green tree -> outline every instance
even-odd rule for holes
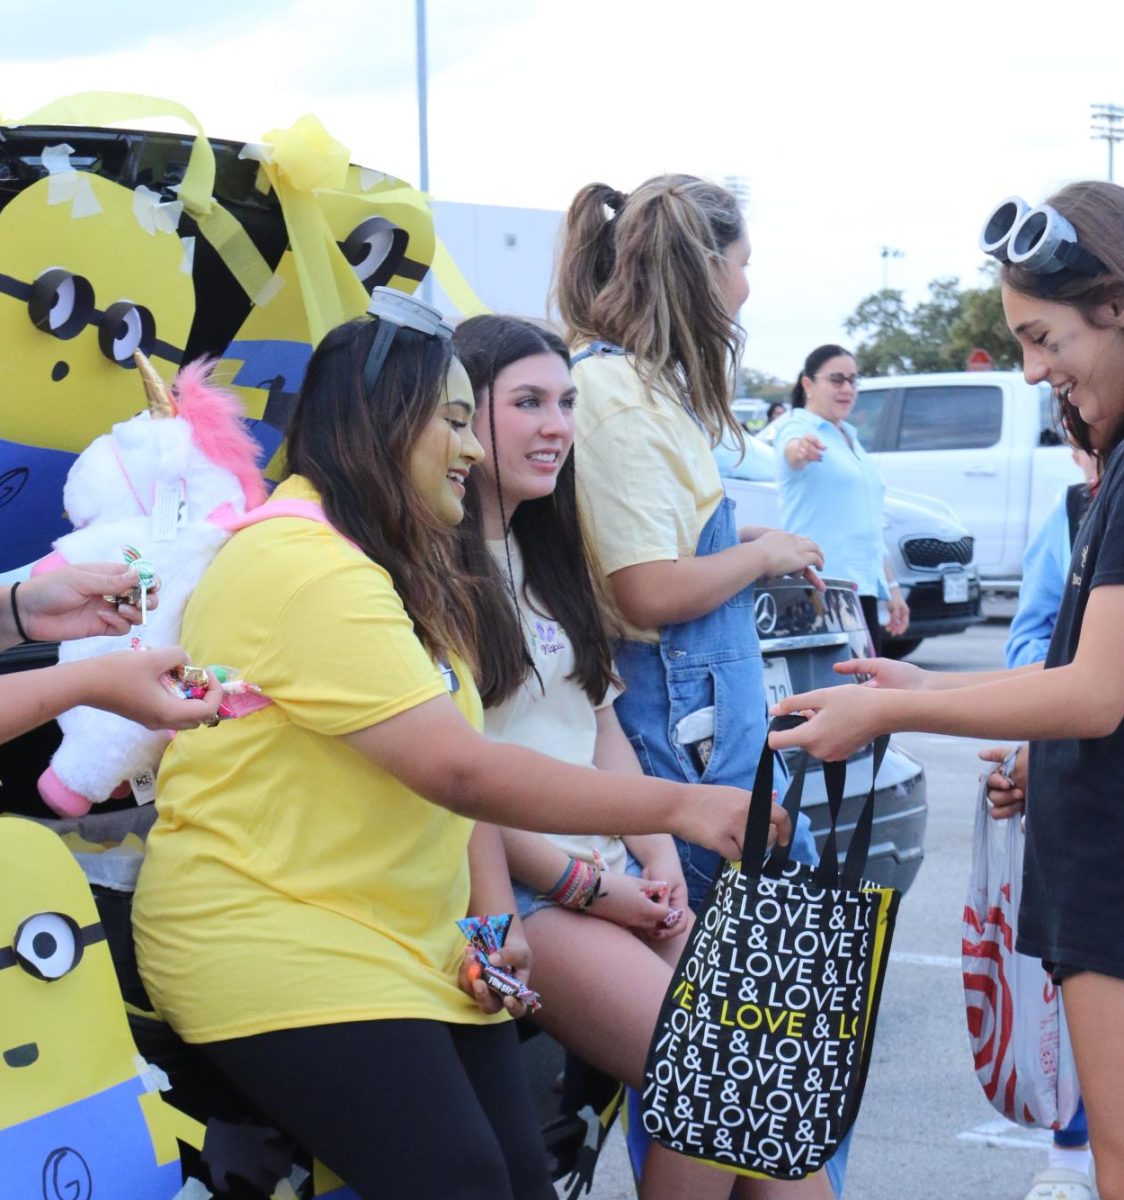
[[[843,324],[850,335],[862,337],[855,350],[859,371],[866,376],[965,370],[969,354],[975,349],[986,350],[998,370],[1018,365],[1017,345],[1007,329],[1002,310],[996,271],[984,268],[985,286],[964,290],[953,276],[930,281],[928,298],[909,310],[900,291],[884,289],[863,299]]]
[[[967,290],[962,293],[960,311],[949,332],[948,343],[950,355],[961,363],[965,362],[973,349],[983,349],[989,354],[996,369],[1010,369],[1020,366],[1020,356],[1017,343],[1009,331],[1003,311],[999,286],[996,281],[990,286]]]
[[[743,366],[739,375],[739,394],[750,397],[769,400],[786,397],[790,389],[791,385],[773,375]]]

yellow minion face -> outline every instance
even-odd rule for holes
[[[22,818],[0,819],[0,1022],[0,1130],[48,1113],[136,1076],[135,1050],[105,937],[87,882],[67,849],[54,832]]]
[[[79,453],[97,436],[136,411],[138,393],[132,355],[139,347],[169,377],[181,361],[195,310],[190,241],[178,236],[179,205],[166,203],[146,188],[129,189],[88,171],[72,170],[65,146],[44,148],[43,159],[51,173],[20,192],[0,212],[0,437],[15,443]]]
[[[287,427],[307,362],[320,335],[311,327],[310,316],[317,288],[329,290],[339,299],[343,320],[363,314],[373,287],[384,285],[412,293],[429,270],[434,257],[435,237],[431,213],[425,195],[399,180],[376,171],[349,164],[343,189],[322,188],[308,194],[313,206],[298,207],[301,219],[289,222],[290,245],[281,256],[267,302],[255,305],[222,355],[221,373],[240,395],[248,415],[281,432]],[[268,446],[268,436],[259,428],[258,439]]]

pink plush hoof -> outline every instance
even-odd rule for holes
[[[70,788],[59,779],[50,765],[41,775],[38,781],[38,790],[45,803],[60,816],[69,817],[78,817],[88,812],[93,804],[89,799]]]
[[[110,799],[119,800],[127,798],[132,794],[132,789],[129,781],[126,780],[119,784],[110,794]]]

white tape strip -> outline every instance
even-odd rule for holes
[[[140,1054],[133,1056],[134,1067],[147,1092],[159,1091],[163,1092],[171,1090],[170,1081],[166,1073],[157,1066],[147,1062]]]
[[[143,185],[134,188],[133,213],[141,227],[147,233],[153,236],[158,232],[173,233],[177,230],[183,210],[183,201],[171,201],[165,202],[159,194]]]
[[[190,1179],[171,1200],[211,1200],[213,1194],[199,1181],[195,1179]]]
[[[41,154],[41,160],[48,173],[48,192],[47,201],[49,205],[71,203],[71,216],[76,219],[101,213],[101,207],[96,198],[89,180],[84,173],[76,170],[70,162],[70,155],[75,151],[67,143],[44,148]]]

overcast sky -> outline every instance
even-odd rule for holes
[[[738,0],[429,0],[430,184],[437,199],[563,209],[579,186],[598,178],[626,191],[660,171],[743,177],[748,185],[752,294],[743,315],[750,334],[747,364],[791,379],[809,348],[844,336],[841,320],[883,280],[882,245],[905,252],[887,263],[889,283],[917,301],[936,275],[976,281],[978,228],[993,203],[1015,191],[1034,203],[1066,180],[1106,176],[1106,145],[1089,137],[1090,102],[1124,103],[1124,5],[1118,3],[881,2],[764,4]],[[418,182],[414,0],[196,0],[192,5],[1,0],[0,114],[12,120],[61,95],[100,87],[173,98],[194,111],[210,135],[251,140],[310,111],[351,150],[353,161]],[[1124,182],[1123,144],[1116,174]]]

